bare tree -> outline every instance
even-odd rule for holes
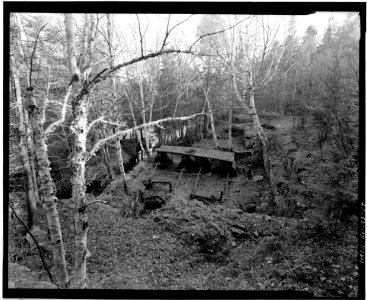
[[[69,281],[66,269],[65,254],[60,224],[56,205],[57,199],[55,195],[56,191],[53,181],[51,177],[47,151],[46,138],[43,128],[42,118],[33,95],[33,90],[31,78],[32,74],[32,60],[35,53],[38,36],[43,26],[38,32],[36,41],[30,61],[30,67],[28,85],[26,89],[25,104],[22,103],[18,74],[18,70],[16,70],[16,63],[14,53],[11,58],[12,62],[12,68],[14,76],[14,80],[16,87],[16,92],[18,105],[25,105],[29,119],[30,131],[34,140],[35,153],[38,169],[38,179],[40,187],[42,205],[46,212],[51,239],[53,246],[53,257],[55,264],[56,276],[59,287],[64,288],[68,286]],[[27,164],[25,156],[23,152],[22,157],[24,158],[25,164]],[[26,150],[22,146],[22,151]],[[23,120],[23,114],[20,119]],[[24,126],[22,122],[20,126]]]
[[[22,31],[22,27],[18,24],[22,20],[15,14],[13,14],[11,20],[12,25],[14,32],[11,36],[12,47],[11,66],[17,104],[19,119],[18,131],[21,137],[21,141],[20,145],[21,149],[21,157],[24,167],[24,180],[27,202],[29,227],[32,228],[33,224],[36,220],[35,217],[37,209],[36,204],[40,202],[38,192],[38,188],[35,165],[35,150],[27,114],[24,110],[24,105],[21,94],[20,71],[25,69],[28,88],[30,85],[29,67],[26,61],[21,40]]]
[[[145,101],[144,84],[144,80],[142,67],[138,68],[138,79],[139,87],[140,99],[140,108],[141,112],[142,124],[146,124],[146,115],[145,117],[146,112]],[[146,144],[145,147],[148,160],[150,160],[150,153],[148,149],[149,149],[149,135],[147,127],[144,126],[145,140]]]
[[[34,221],[36,209],[32,177],[32,173],[30,165],[27,147],[27,140],[25,127],[24,122],[24,114],[23,103],[21,95],[21,90],[19,80],[19,68],[16,64],[14,54],[11,53],[11,66],[16,98],[19,120],[18,130],[20,138],[20,142],[19,147],[20,155],[23,167],[24,181],[26,197],[28,220],[28,227],[32,230],[34,225]]]
[[[165,49],[169,34],[176,26],[168,30],[162,46],[158,51],[147,53],[142,50],[139,56],[128,61],[111,66],[99,72],[94,76],[90,76],[92,70],[97,64],[93,59],[93,46],[98,27],[98,17],[90,16],[89,27],[83,33],[87,38],[87,49],[80,55],[86,63],[79,68],[77,64],[73,27],[73,16],[70,14],[65,14],[65,24],[66,46],[71,82],[73,86],[72,108],[73,120],[71,128],[73,135],[73,151],[71,161],[73,175],[71,180],[72,184],[72,194],[74,205],[75,245],[75,250],[74,259],[75,267],[74,286],[80,288],[85,288],[87,279],[86,266],[86,261],[89,254],[87,247],[88,217],[85,190],[85,164],[88,159],[96,153],[105,142],[116,138],[122,134],[127,133],[131,134],[137,130],[151,125],[158,124],[161,120],[136,126],[128,130],[119,130],[110,136],[98,141],[88,153],[86,151],[87,134],[93,125],[103,120],[103,117],[96,119],[88,125],[88,105],[86,98],[95,85],[114,74],[117,70],[151,58],[174,53],[180,53],[193,54],[193,47],[202,37],[193,43],[187,50],[173,49]],[[185,119],[185,117],[175,118],[178,120]]]
[[[107,13],[107,42],[109,54],[110,55],[109,64],[109,65],[111,69],[114,65],[115,48],[113,43],[114,39],[114,35],[113,37],[114,32],[112,26],[112,24],[113,20],[111,15]],[[118,136],[115,141],[116,154],[118,158],[118,163],[120,171],[126,184],[125,170],[124,167],[120,139],[122,139]],[[116,79],[116,78],[115,74],[112,74],[111,78],[111,82],[113,97],[113,103],[117,103]],[[119,129],[118,125],[117,128],[113,130],[115,132],[119,130]],[[116,117],[117,119],[117,115],[114,108],[115,119]]]
[[[207,106],[208,106],[208,112],[210,119],[211,127],[213,136],[213,140],[216,148],[219,149],[219,146],[216,132],[215,128],[215,124],[212,107],[210,102],[210,98],[209,94],[211,86],[210,84],[207,88],[203,87],[203,90]]]

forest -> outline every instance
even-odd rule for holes
[[[204,14],[200,15],[168,14],[11,13],[9,23],[10,54],[9,59],[9,153],[7,181],[7,253],[8,289],[232,290],[259,291],[300,291],[316,297],[360,297],[359,233],[363,202],[359,197],[359,128],[360,38],[364,32],[357,11],[336,14],[315,14],[314,19],[325,18],[325,27],[310,24],[300,33],[298,15],[236,15]]]

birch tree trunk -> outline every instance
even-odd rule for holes
[[[130,97],[129,96],[125,88],[124,89],[124,93],[128,100],[129,108],[133,121],[134,127],[138,127],[134,112],[133,105],[133,99]],[[135,133],[137,137],[138,141],[138,142],[143,153],[144,153],[144,147],[142,143],[141,137],[136,131]]]
[[[143,81],[142,74],[139,74],[139,85],[140,97],[141,111],[141,115],[143,124],[146,124],[145,109],[145,105],[144,101],[145,99],[143,87]],[[149,149],[149,137],[148,130],[145,126],[144,128],[145,138],[146,147],[145,147],[148,160],[150,160],[150,153],[148,149]]]
[[[115,174],[113,168],[111,164],[111,161],[108,148],[106,144],[102,147],[102,154],[104,162],[107,168],[110,179],[113,180],[115,179]],[[99,135],[101,139],[107,136],[104,134],[100,133]],[[102,133],[102,130],[101,131]]]
[[[19,146],[21,159],[23,167],[24,186],[25,190],[28,222],[28,227],[32,230],[37,220],[36,214],[37,210],[36,203],[39,199],[37,185],[37,181],[34,175],[34,171],[35,171],[33,158],[31,155],[35,152],[32,152],[32,144],[33,146],[31,131],[29,128],[28,119],[24,109],[24,104],[22,99],[20,83],[20,71],[22,67],[22,62],[24,65],[24,55],[21,43],[21,27],[18,26],[16,20],[16,16],[14,13],[10,19],[12,28],[17,28],[17,30],[10,32],[11,45],[12,45],[10,54],[11,62],[11,68],[13,79],[19,120],[18,131],[19,129],[20,142]]]
[[[16,63],[15,58],[13,53],[11,53],[11,67],[14,83],[16,99],[17,108],[19,117],[19,125],[18,127],[20,139],[19,149],[22,163],[23,167],[23,171],[24,183],[26,199],[28,223],[28,227],[32,230],[34,226],[35,217],[36,209],[35,203],[36,203],[34,195],[35,195],[33,187],[32,173],[29,160],[27,145],[27,140],[25,127],[24,120],[24,116],[23,103],[21,95],[21,90],[19,80],[19,69]]]
[[[34,205],[34,209],[38,209],[36,204],[41,204],[39,196],[38,184],[37,180],[36,161],[36,153],[34,142],[32,138],[33,132],[32,134],[31,126],[29,126],[28,114],[24,114],[24,117],[25,125],[27,128],[27,148],[29,149],[28,154],[31,172],[33,186],[34,196],[34,201],[35,201]]]
[[[250,98],[249,113],[251,115],[252,121],[254,125],[260,139],[263,145],[267,145],[268,141],[267,137],[264,132],[258,117],[256,110],[254,98],[254,91],[253,87],[250,87],[249,90],[250,94]]]
[[[111,15],[107,13],[107,35],[108,39],[107,42],[110,56],[109,63],[111,69],[114,65],[114,54],[113,39],[112,22]],[[121,175],[122,174],[123,175],[123,179],[125,182],[125,171],[123,163],[123,159],[121,146],[120,139],[122,139],[118,136],[115,141],[115,145],[116,153],[118,160],[119,170]],[[115,113],[116,104],[117,100],[116,83],[116,79],[115,74],[112,74],[111,79],[112,90],[113,94],[114,112]],[[117,125],[117,127],[117,132],[119,129]],[[117,112],[115,117],[117,118]],[[115,133],[115,129],[112,131]]]
[[[118,159],[118,163],[120,172],[123,176],[123,180],[126,181],[125,176],[126,176],[124,167],[123,162],[122,150],[120,140],[122,139],[118,136],[115,141],[116,154]],[[113,102],[116,103],[117,99],[116,84],[116,80],[115,75],[112,75],[111,81],[112,85],[113,95]],[[117,128],[117,132],[119,130],[118,126]],[[113,131],[115,134],[115,129]],[[112,62],[111,65],[112,67]]]
[[[249,80],[249,86],[248,91],[249,89],[249,113],[251,116],[253,125],[254,125],[263,146],[267,146],[268,142],[267,136],[264,132],[260,122],[258,116],[255,105],[255,96],[254,98],[255,93],[253,84],[252,79],[252,73],[250,73]]]
[[[34,134],[35,146],[38,168],[38,175],[40,187],[40,191],[42,196],[42,205],[47,215],[48,226],[50,233],[53,249],[53,257],[55,265],[55,270],[58,286],[65,289],[69,284],[69,280],[66,268],[65,253],[60,223],[56,203],[57,203],[56,190],[53,180],[50,173],[50,163],[48,159],[46,139],[41,122],[41,115],[38,108],[32,100],[32,91],[28,91],[28,100],[29,100],[27,109],[33,133]]]
[[[113,180],[115,179],[115,173],[112,166],[110,158],[109,151],[107,145],[104,145],[101,150],[104,162],[108,171],[110,179]],[[101,139],[106,137],[106,132],[105,127],[103,124],[99,124],[98,127],[99,135]],[[100,99],[100,104],[102,108],[103,106],[103,101],[104,100]]]
[[[103,151],[107,165],[109,174],[110,175],[110,179],[113,180],[115,179],[115,175],[112,164],[111,165],[111,161],[109,151],[107,146],[106,144],[103,148]]]
[[[75,233],[74,272],[74,278],[73,287],[82,289],[86,288],[87,281],[86,264],[87,257],[89,253],[87,249],[88,218],[86,206],[85,160],[87,133],[88,128],[87,119],[88,115],[87,104],[84,97],[89,91],[82,81],[83,85],[77,95],[72,97],[72,107],[73,121],[71,125],[71,130],[73,138],[73,148],[71,161],[72,175],[71,181],[72,187],[72,197],[74,204],[74,227]],[[73,18],[72,14],[65,14],[65,21],[66,45],[69,64],[69,69],[73,86],[81,80],[80,72],[76,63],[75,48],[73,26]],[[77,87],[73,87],[74,92]]]
[[[257,114],[255,104],[254,92],[254,88],[252,85],[252,77],[250,73],[249,87],[249,91],[250,95],[249,96],[250,100],[249,107],[250,108],[249,113],[251,115],[253,123],[260,139],[263,147],[263,158],[264,166],[269,177],[270,184],[271,190],[274,196],[275,201],[277,201],[277,196],[278,196],[276,183],[276,179],[274,176],[270,161],[269,154],[268,139],[262,127]]]
[[[150,88],[150,95],[151,100],[149,114],[149,119],[148,123],[151,123],[153,120],[153,112],[154,106],[158,93],[158,86],[157,88],[159,77],[159,71],[160,73],[159,66],[159,60],[153,60],[152,62],[153,74],[151,79]],[[151,158],[153,149],[150,149],[150,136],[151,130],[150,132],[151,127],[149,125],[147,129],[148,135],[146,136],[146,140],[147,150],[149,153]]]
[[[153,109],[157,93],[156,80],[156,73],[153,79],[152,77],[151,90],[151,102],[150,106],[149,119],[148,123],[151,123],[153,119]],[[152,149],[150,149],[150,127],[149,125],[147,129],[146,127],[146,142],[147,152],[149,152],[149,157],[153,156],[152,155]]]
[[[118,136],[115,141],[116,152],[118,160],[118,162],[120,173],[121,174],[123,175],[123,179],[125,182],[126,178],[125,169],[124,169],[122,153],[121,142],[120,143],[121,138]],[[113,132],[115,133],[116,131],[114,128]],[[118,127],[117,130],[118,132]]]
[[[213,138],[214,142],[216,148],[219,149],[219,146],[217,137],[215,129],[214,119],[212,109],[210,102],[208,92],[210,91],[206,91],[204,87],[204,93],[206,101],[208,107],[208,111],[209,113],[211,126],[213,134]]]
[[[232,135],[232,124],[233,108],[233,99],[231,96],[231,101],[228,115],[229,119],[228,132],[228,145],[229,149],[231,149],[233,148]]]
[[[25,145],[27,153],[26,161],[28,159],[29,169],[30,173],[27,176],[27,190],[30,190],[31,193],[33,193],[32,201],[31,205],[34,212],[34,216],[36,216],[37,208],[37,203],[39,203],[39,195],[37,179],[35,164],[36,157],[35,156],[35,148],[34,143],[32,137],[33,133],[28,119],[28,115],[24,109],[24,128],[26,128],[25,133]]]
[[[76,51],[74,39],[73,24],[73,18],[72,14],[65,14],[64,20],[66,37],[66,49],[69,66],[70,74],[71,72],[72,76],[78,76],[73,80],[77,81],[79,80],[80,72],[77,65],[76,55]],[[86,32],[83,33],[86,34]]]
[[[79,93],[73,101],[73,115],[74,119],[71,128],[74,140],[71,164],[73,174],[71,179],[72,187],[72,196],[74,204],[74,218],[75,240],[74,266],[75,270],[74,279],[74,288],[86,288],[87,279],[86,268],[86,262],[88,254],[87,245],[88,222],[88,218],[86,206],[86,202],[85,165],[85,160],[84,156],[86,152],[87,124],[87,106],[81,94]]]

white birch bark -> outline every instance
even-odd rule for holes
[[[73,121],[71,127],[71,131],[74,139],[73,144],[73,149],[71,161],[72,175],[71,181],[72,187],[72,197],[74,205],[74,223],[75,237],[74,241],[75,245],[74,260],[74,278],[73,287],[82,289],[86,288],[87,282],[86,262],[88,254],[87,245],[88,221],[88,216],[86,206],[85,161],[84,156],[86,149],[87,132],[88,128],[87,119],[88,115],[87,106],[84,96],[88,92],[83,85],[80,91],[72,100],[72,107]],[[72,14],[65,14],[65,22],[66,44],[70,75],[72,79],[73,89],[76,90],[76,85],[80,80],[80,72],[77,66],[76,59],[73,26],[73,18]]]
[[[252,119],[252,123],[253,123],[260,139],[263,145],[263,146],[267,146],[268,142],[267,136],[264,132],[260,122],[258,116],[255,105],[255,100],[254,96],[255,92],[252,81],[252,73],[250,74],[249,83],[249,98],[250,102],[249,103],[249,115],[250,113]]]
[[[74,119],[72,126],[72,132],[74,136],[73,152],[71,161],[73,174],[71,179],[72,185],[72,196],[74,204],[74,218],[75,240],[74,267],[75,271],[74,278],[74,288],[86,288],[87,281],[86,264],[88,253],[87,246],[88,220],[88,216],[86,208],[86,202],[85,167],[85,162],[84,155],[86,152],[87,124],[87,106],[83,98],[79,94],[75,100],[73,112]]]
[[[70,73],[77,76],[76,80],[79,80],[80,72],[77,65],[76,52],[75,44],[74,40],[73,23],[73,18],[72,14],[65,14],[64,21],[66,37],[66,49],[69,66]]]
[[[37,106],[29,102],[28,111],[34,137],[36,154],[38,167],[38,175],[40,187],[40,191],[42,196],[42,205],[47,215],[48,226],[50,233],[53,249],[53,257],[55,265],[55,273],[58,285],[61,288],[66,288],[69,284],[68,274],[66,268],[65,253],[60,223],[56,203],[57,203],[56,190],[53,180],[50,173],[50,163],[48,159],[46,140],[41,121],[41,115]]]

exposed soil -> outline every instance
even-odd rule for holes
[[[188,200],[196,180],[197,174],[184,172],[175,190],[171,194],[167,185],[156,184],[147,192],[143,184],[152,174],[154,163],[140,162],[128,175],[131,191],[143,190],[146,195],[158,195],[167,202],[162,208],[144,213],[138,218],[126,217],[131,198],[124,193],[121,178],[116,179],[97,197],[88,195],[90,201],[95,198],[107,201],[108,205],[99,203],[89,207],[89,221],[88,248],[92,254],[87,263],[88,275],[88,289],[204,289],[259,290],[290,290],[307,291],[318,297],[356,297],[358,290],[357,234],[356,223],[346,222],[339,224],[338,235],[333,235],[326,229],[319,232],[306,230],[299,226],[300,217],[283,215],[265,203],[269,202],[269,181],[263,167],[257,165],[250,179],[245,173],[229,179],[229,191],[221,202],[214,202],[209,205],[197,200]],[[36,250],[30,250],[21,227],[15,219],[9,226],[9,262],[16,262],[31,269],[39,275],[41,281],[48,281]],[[72,277],[72,257],[73,245],[72,214],[73,206],[70,199],[61,199],[58,204],[69,271]],[[208,197],[219,197],[221,191],[225,191],[226,178],[210,173],[200,175],[196,193]],[[291,117],[272,121],[272,134],[298,140],[299,144],[295,152],[302,156],[304,151],[302,140],[312,138],[292,129]],[[175,169],[181,159],[174,155],[172,165],[155,169],[154,180],[171,181],[174,187],[180,173]],[[314,158],[309,164],[317,164],[303,172],[303,190],[320,176],[317,146],[306,149]],[[15,288],[29,287],[29,279],[17,280],[9,268],[9,280],[14,282]],[[214,145],[212,139],[205,139],[192,146],[212,149]],[[244,151],[242,137],[234,137],[234,151]],[[228,146],[224,130],[218,130],[220,147]],[[50,249],[45,245],[46,258],[52,268]],[[47,228],[44,220],[40,228]],[[237,166],[244,162],[237,159]]]

